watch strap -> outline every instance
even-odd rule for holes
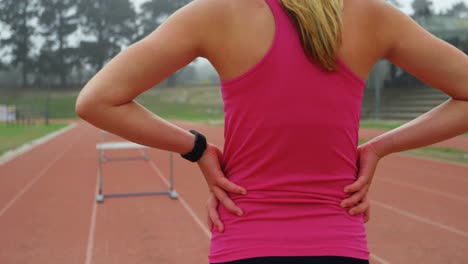
[[[202,156],[207,147],[207,144],[206,137],[202,134],[194,130],[190,130],[190,134],[191,133],[195,135],[195,140],[193,149],[188,153],[184,154],[181,154],[182,157],[192,162],[195,162],[199,160]]]

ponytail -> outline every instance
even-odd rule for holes
[[[342,23],[341,14],[343,6],[343,0],[280,0],[284,9],[293,20],[300,35],[304,51],[311,60],[316,62],[329,71],[333,71],[337,70],[337,65],[336,60],[338,55],[338,51],[342,41]]]

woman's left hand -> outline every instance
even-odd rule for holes
[[[244,214],[241,208],[236,205],[228,195],[228,192],[240,194],[244,195],[247,193],[246,189],[228,180],[225,176],[221,166],[222,162],[222,154],[220,150],[217,146],[208,143],[207,148],[200,159],[197,162],[203,174],[208,185],[210,190],[214,195],[224,206],[227,210],[236,215],[241,216]]]
[[[370,219],[370,202],[368,197],[368,193],[366,193],[361,201],[349,208],[348,209],[348,213],[351,215],[355,215],[363,213],[364,217],[364,222],[367,223]]]
[[[225,232],[224,231],[224,225],[220,218],[219,214],[217,210],[218,206],[218,200],[214,195],[213,193],[210,193],[206,206],[207,208],[207,223],[211,231],[215,225],[219,233]]]

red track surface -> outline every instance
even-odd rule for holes
[[[191,164],[174,154],[174,173],[176,180],[176,189],[182,198],[178,200],[172,200],[165,196],[122,198],[107,198],[103,204],[95,204],[97,164],[98,155],[94,145],[100,141],[99,131],[81,122],[77,127],[5,164],[0,167],[0,264],[53,263],[68,264],[187,263],[206,264],[209,241],[205,224],[205,203],[208,193],[201,173],[196,164]],[[383,159],[378,168],[371,191],[372,206],[371,220],[367,225],[368,236],[372,263],[468,263],[468,166],[458,165],[401,155],[392,155]],[[151,150],[152,162],[139,161],[115,162],[104,165],[104,192],[153,191],[166,189],[165,180],[169,174],[168,153],[158,150]],[[223,127],[213,127],[176,122],[185,129],[194,128],[205,134],[211,143],[223,147]],[[130,151],[118,151],[114,155],[135,154]]]

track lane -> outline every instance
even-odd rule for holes
[[[81,263],[84,258],[87,239],[86,232],[89,227],[90,209],[96,170],[95,162],[97,155],[86,151],[94,145],[95,138],[85,137],[90,128],[88,125],[81,124],[71,132],[80,138],[70,151],[66,151],[28,191],[24,193],[8,211],[0,217],[0,263],[16,264],[29,263]],[[43,150],[35,153],[39,161],[44,154]],[[65,142],[74,140],[64,135]],[[54,145],[44,145],[39,148],[47,148]],[[26,165],[18,164],[18,169]]]

